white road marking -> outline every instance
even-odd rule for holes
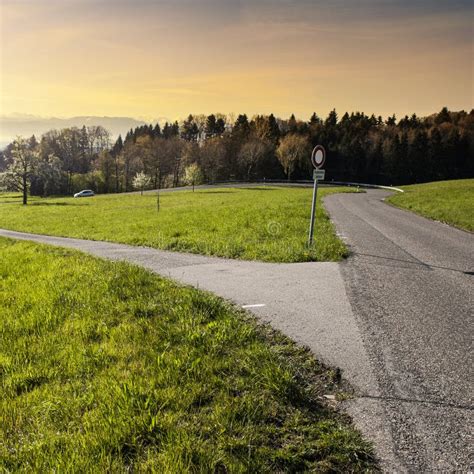
[[[267,305],[264,304],[253,304],[249,305],[244,305],[241,307],[245,309],[252,308],[263,307]]]

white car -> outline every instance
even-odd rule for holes
[[[83,190],[79,192],[74,194],[74,198],[85,197],[90,197],[95,195],[95,193],[91,190]]]

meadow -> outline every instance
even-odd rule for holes
[[[347,255],[347,248],[337,237],[333,226],[322,204],[323,197],[336,192],[354,192],[343,188],[321,188],[318,193],[317,214],[315,229],[315,245],[311,248],[306,247],[311,206],[312,188],[253,187],[248,188],[217,188],[192,191],[164,192],[160,193],[160,207],[158,212],[156,193],[101,195],[90,198],[32,198],[27,206],[22,206],[18,195],[6,194],[0,196],[0,228],[51,235],[117,242],[163,249],[240,259],[276,262],[337,261]]]
[[[460,180],[444,181],[413,185],[403,187],[404,193],[396,193],[386,200],[391,203],[397,206],[414,212],[426,217],[466,230],[474,232],[474,179]]]
[[[345,417],[337,413],[322,395],[332,393],[341,396],[336,372],[321,365],[306,351],[267,327],[257,325],[249,315],[210,294],[179,285],[132,265],[101,260],[70,250],[0,238],[0,472],[303,472],[365,472],[375,469],[371,448]]]

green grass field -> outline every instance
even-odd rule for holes
[[[361,472],[375,469],[370,447],[352,427],[346,418],[327,406],[322,394],[338,392],[335,373],[319,365],[307,352],[280,335],[256,324],[250,317],[216,297],[188,287],[183,287],[131,265],[100,260],[74,251],[0,238],[0,472],[289,472]]]
[[[474,179],[467,179],[465,180],[459,180],[435,182],[417,185],[405,186],[403,188],[405,192],[395,194],[388,199],[389,202],[399,207],[410,210],[426,217],[440,221],[469,231],[474,231]]]
[[[315,229],[315,246],[309,250],[306,245],[311,205],[312,190],[307,188],[262,187],[258,188],[226,188],[206,190],[161,193],[161,207],[157,213],[156,194],[106,195],[80,199],[66,198],[33,198],[28,206],[22,206],[19,196],[0,194],[0,227],[21,231],[97,240],[105,240],[177,251],[182,251],[233,258],[276,262],[327,261],[337,261],[347,254],[347,250],[343,243],[336,237],[334,229],[321,203],[321,199],[330,193],[348,191],[342,188],[321,188],[318,194],[317,219]]]

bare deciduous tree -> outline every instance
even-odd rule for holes
[[[226,155],[226,149],[222,139],[219,136],[205,141],[201,149],[201,164],[206,180],[213,183],[217,180],[221,171]]]
[[[257,138],[251,138],[249,141],[245,142],[240,151],[238,156],[240,161],[244,166],[246,170],[247,179],[249,182],[252,172],[256,166],[263,158],[267,150],[267,145],[264,140]]]
[[[295,168],[296,164],[309,156],[310,152],[309,144],[307,138],[303,136],[294,134],[290,134],[282,138],[277,149],[277,156],[284,170],[288,180],[291,180],[291,175]]]

